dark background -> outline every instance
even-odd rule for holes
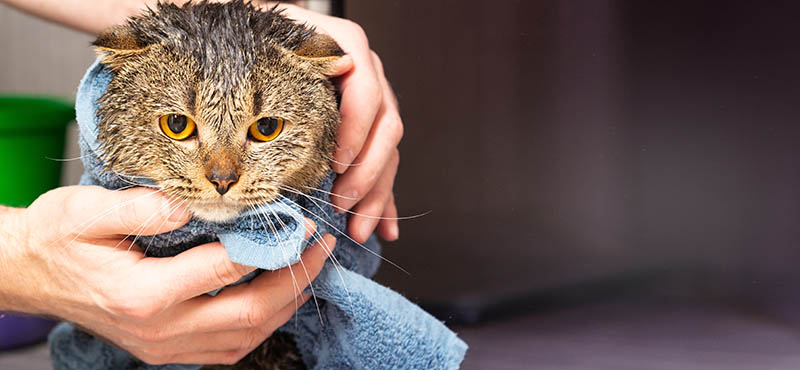
[[[401,240],[386,247],[385,256],[411,272],[409,276],[385,263],[377,278],[431,308],[443,304],[476,310],[489,302],[501,307],[512,299],[523,299],[523,310],[562,300],[597,299],[623,291],[627,294],[667,289],[685,296],[729,300],[761,310],[790,315],[800,298],[795,282],[800,275],[800,217],[799,168],[800,60],[799,2],[697,1],[387,1],[347,0],[344,14],[364,27],[398,96],[405,126],[396,194],[402,216],[432,210],[431,215],[401,223]]]

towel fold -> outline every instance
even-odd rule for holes
[[[310,369],[456,369],[463,359],[468,346],[442,323],[397,293],[370,280],[378,268],[380,246],[374,236],[361,246],[345,236],[347,217],[332,211],[327,194],[335,177],[332,173],[320,187],[323,191],[313,191],[310,196],[288,195],[282,199],[246,212],[232,222],[214,223],[193,219],[186,225],[170,233],[137,238],[149,256],[164,257],[173,256],[196,245],[218,240],[224,245],[231,260],[237,263],[269,270],[275,270],[298,262],[301,254],[315,239],[305,240],[305,216],[316,222],[318,234],[332,233],[337,239],[337,247],[312,285],[320,306],[311,300],[299,308],[297,315],[278,330],[293,334],[303,360]],[[89,68],[79,87],[76,102],[76,111],[80,135],[80,143],[85,169],[81,184],[102,186],[111,189],[127,188],[132,184],[152,186],[153,182],[145,178],[124,178],[104,169],[104,165],[99,155],[97,106],[96,101],[104,92],[113,75],[98,60]],[[126,352],[110,345],[65,323],[56,328],[50,335],[51,356],[56,370],[158,369],[193,370],[201,366],[176,364],[155,366],[142,363]],[[257,276],[258,270],[241,281]]]

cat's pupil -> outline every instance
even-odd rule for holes
[[[175,133],[182,133],[186,129],[187,125],[187,117],[183,115],[172,114],[167,117],[167,124],[170,130]]]
[[[259,119],[257,124],[257,128],[260,133],[265,136],[271,136],[278,128],[279,123],[276,118],[266,117],[268,118],[263,118]]]

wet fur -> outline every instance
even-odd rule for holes
[[[99,135],[103,159],[110,170],[126,176],[143,176],[155,181],[162,191],[181,201],[199,217],[212,221],[227,221],[252,205],[273,201],[284,187],[302,190],[315,186],[328,174],[339,122],[339,116],[334,87],[324,74],[326,66],[343,52],[332,39],[287,19],[274,10],[261,11],[239,0],[224,4],[196,3],[183,6],[160,4],[156,11],[130,19],[127,24],[109,29],[93,43],[103,55],[102,63],[112,70],[113,76],[107,90],[98,101]],[[234,366],[207,366],[206,369],[300,369],[305,367],[291,336],[277,332],[258,348]],[[185,114],[197,123],[197,135],[184,141],[174,141],[160,131],[158,118],[167,114]],[[273,141],[259,144],[247,138],[247,128],[260,117],[282,117],[287,121],[283,133]],[[205,176],[211,166],[231,168],[240,172],[240,180],[223,195],[218,194]]]
[[[328,173],[339,120],[334,87],[324,74],[326,65],[343,52],[330,38],[289,20],[274,10],[260,11],[240,0],[224,4],[199,3],[182,6],[160,4],[156,12],[131,19],[126,25],[115,27],[99,37],[94,44],[103,52],[103,63],[113,71],[113,79],[99,101],[99,137],[103,159],[111,171],[130,176],[143,176],[154,180],[164,192],[182,200],[198,217],[211,221],[225,221],[233,218],[250,205],[274,201],[282,186],[305,190],[307,186],[316,186]],[[176,113],[190,116],[197,123],[197,136],[183,141],[175,141],[163,134],[158,125],[159,116]],[[247,139],[247,128],[260,117],[283,117],[286,122],[283,133],[272,142],[262,143]],[[212,166],[228,166],[240,174],[239,182],[221,197],[205,176]]]

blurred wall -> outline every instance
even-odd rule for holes
[[[59,95],[69,97],[74,96],[78,81],[88,65],[94,58],[94,54],[89,45],[92,40],[90,36],[29,16],[5,5],[0,5],[0,44],[3,48],[0,57],[0,90],[28,93]]]
[[[800,72],[799,25],[794,18],[800,8],[797,2],[775,1],[756,4],[742,1],[680,2],[598,1],[420,1],[380,2],[350,0],[345,13],[366,29],[373,47],[381,56],[400,101],[406,130],[396,196],[403,215],[433,210],[431,215],[401,224],[401,240],[388,248],[385,255],[411,272],[410,276],[384,265],[378,277],[412,296],[431,301],[499,297],[617,276],[632,276],[644,272],[687,275],[683,288],[704,294],[748,298],[760,303],[778,296],[800,302],[791,282],[798,277],[800,202],[800,125]]]
[[[94,58],[94,52],[89,46],[93,39],[88,35],[37,19],[0,3],[0,60],[0,94],[19,94],[52,95],[73,99],[79,81],[86,69]],[[62,184],[76,184],[82,169],[79,161],[67,161],[65,165],[65,170],[62,176]],[[79,155],[76,143],[75,127],[69,129],[68,148],[64,158],[74,158]]]

